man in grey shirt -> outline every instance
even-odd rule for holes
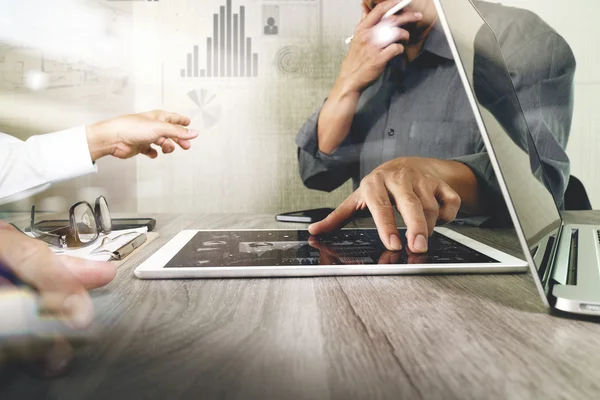
[[[306,186],[313,189],[331,191],[349,179],[353,180],[355,192],[326,219],[308,228],[315,235],[337,229],[358,210],[367,208],[371,211],[383,243],[389,250],[399,250],[401,245],[393,214],[393,206],[397,207],[406,222],[408,248],[414,252],[427,252],[427,239],[437,222],[448,222],[455,219],[459,211],[469,214],[497,213],[504,205],[497,182],[443,31],[437,22],[437,14],[432,0],[415,0],[398,15],[382,20],[383,16],[398,0],[376,1],[365,0],[362,5],[364,14],[335,85],[323,106],[302,128],[297,137],[300,174]],[[476,0],[476,5],[497,36],[528,124],[549,177],[550,188],[560,205],[569,176],[569,161],[565,152],[572,118],[575,62],[572,52],[564,39],[532,12]]]

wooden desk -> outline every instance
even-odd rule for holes
[[[12,399],[33,398],[218,398],[261,399],[265,398],[334,399],[441,399],[544,398],[581,399],[600,398],[600,324],[551,316],[544,309],[529,274],[513,275],[360,277],[291,279],[140,281],[133,276],[133,269],[182,228],[282,228],[271,216],[219,215],[158,215],[156,225],[162,236],[121,267],[115,282],[95,295],[99,325],[106,327],[100,339],[78,350],[72,372],[62,379],[39,381],[11,371],[0,377],[0,397]],[[460,227],[456,230],[519,256],[521,250],[511,230],[482,230]],[[600,212],[593,216],[600,222]]]

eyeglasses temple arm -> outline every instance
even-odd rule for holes
[[[56,235],[51,233],[43,232],[35,228],[35,205],[32,205],[30,219],[30,231],[36,238],[56,247],[63,248],[64,246],[64,241],[60,235]]]

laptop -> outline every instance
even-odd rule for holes
[[[439,17],[457,65],[458,69],[497,177],[512,220],[538,290],[545,305],[554,309],[570,313],[590,315],[600,315],[600,226],[573,223],[561,215],[554,196],[546,183],[547,176],[534,143],[505,62],[498,40],[471,0],[434,0]],[[481,91],[483,81],[493,84],[497,97],[492,104]]]

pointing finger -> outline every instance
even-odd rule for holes
[[[402,216],[407,228],[406,236],[408,241],[408,245],[410,250],[417,253],[422,253],[428,251],[428,245],[427,241],[428,233],[428,226],[421,201],[412,188],[412,183],[402,179],[402,181],[393,181],[385,182],[395,201],[397,207]]]
[[[342,227],[358,211],[359,207],[358,199],[360,198],[359,189],[351,195],[337,208],[323,220],[313,224],[308,227],[309,232],[313,235],[318,235],[334,231]]]
[[[387,249],[393,251],[401,250],[402,246],[398,230],[396,224],[393,206],[390,200],[390,196],[386,188],[383,179],[376,178],[365,178],[361,184],[361,190],[368,208],[371,212],[381,240]]]
[[[415,193],[418,197],[422,205],[425,218],[427,222],[427,230],[428,236],[431,236],[438,220],[440,207],[438,201],[433,193],[430,188],[424,187],[415,187]]]

